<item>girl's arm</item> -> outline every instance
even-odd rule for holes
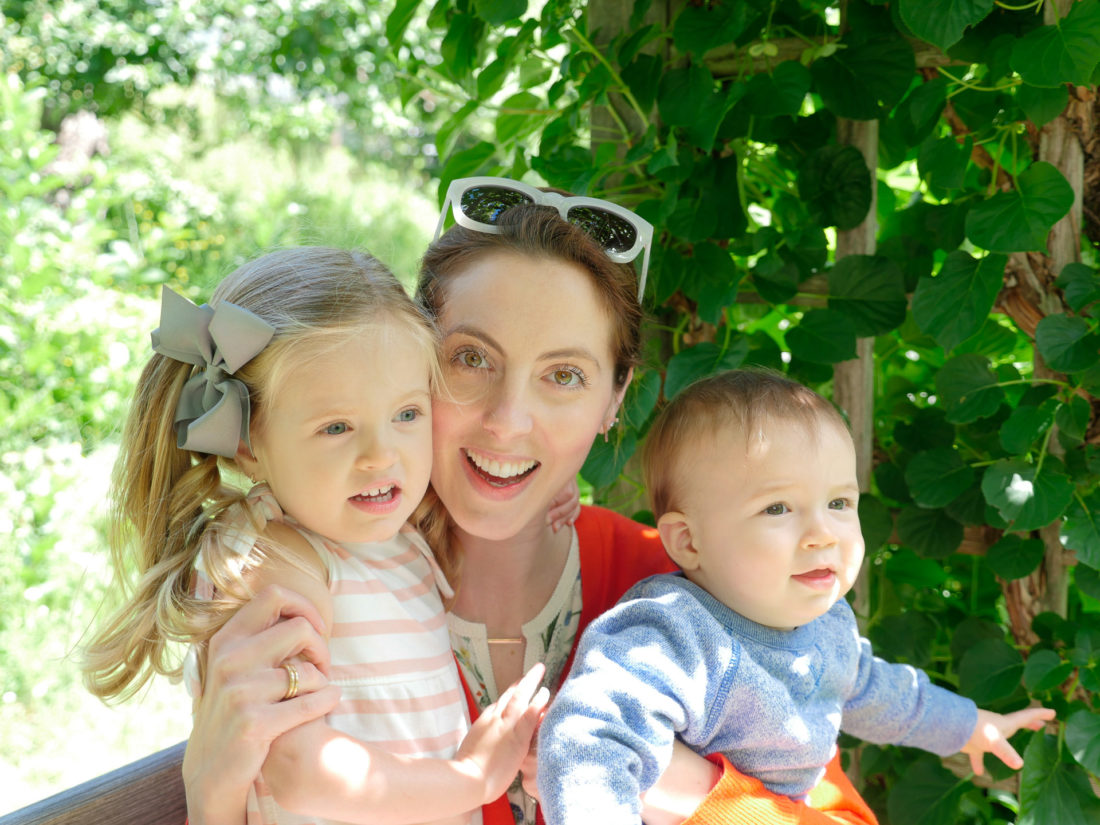
[[[322,633],[324,624],[312,603],[296,593],[272,586],[262,590],[210,639],[207,654],[206,696],[196,697],[194,719],[182,767],[190,825],[244,825],[247,793],[268,754],[272,740],[286,731],[328,713],[339,701],[339,688],[327,684],[328,652]],[[278,664],[291,657],[299,657],[300,693],[297,698],[281,703],[288,676]]]

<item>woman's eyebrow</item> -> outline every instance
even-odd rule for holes
[[[464,335],[481,340],[491,348],[499,352],[505,352],[504,348],[485,330],[477,326],[466,324],[458,324],[442,333],[445,339],[453,335]],[[589,349],[582,347],[568,347],[542,353],[538,355],[539,360],[555,360],[575,358],[581,358],[600,365],[600,359]]]
[[[504,351],[500,345],[491,335],[481,328],[472,325],[464,324],[459,324],[443,332],[443,337],[448,338],[453,335],[459,334],[479,339],[498,351]]]

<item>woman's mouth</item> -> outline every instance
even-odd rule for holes
[[[539,462],[534,460],[510,460],[500,461],[466,448],[465,453],[466,460],[479,478],[494,487],[506,487],[520,483],[525,479],[539,466]]]

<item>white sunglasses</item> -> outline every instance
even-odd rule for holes
[[[618,263],[629,263],[644,251],[638,294],[639,303],[643,299],[654,229],[651,224],[630,210],[602,199],[579,196],[566,196],[542,190],[521,182],[501,177],[479,176],[453,180],[449,185],[433,241],[441,235],[449,205],[456,223],[469,229],[499,235],[500,229],[496,224],[502,214],[510,208],[523,204],[546,205],[556,208],[563,219],[579,227],[600,246],[610,259]]]

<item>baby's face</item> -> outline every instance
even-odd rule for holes
[[[857,510],[859,492],[854,448],[849,434],[833,422],[823,422],[811,431],[797,423],[779,421],[766,424],[761,437],[747,444],[744,435],[732,429],[695,446],[680,469],[686,492],[682,499],[696,552],[697,568],[686,572],[689,578],[740,614],[760,624],[779,629],[792,629],[822,615],[852,587],[863,560],[864,546]]]

